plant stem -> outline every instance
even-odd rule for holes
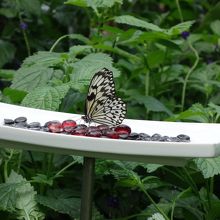
[[[21,164],[23,151],[21,150],[19,154],[19,156],[17,166],[17,173],[21,172],[20,171]]]
[[[76,162],[77,161],[73,161],[64,167],[53,176],[56,177],[57,177],[63,172],[71,166],[75,164]]]
[[[181,111],[185,110],[184,109],[185,102],[186,88],[188,80],[192,72],[194,71],[198,64],[199,60],[199,56],[197,50],[194,48],[189,40],[187,40],[188,44],[189,47],[194,54],[196,59],[195,60],[194,64],[193,65],[189,70],[187,73],[183,83],[182,95],[181,100]]]
[[[71,36],[68,34],[66,35],[64,35],[57,39],[50,49],[49,52],[53,52],[58,43],[65,38]]]
[[[22,32],[26,47],[28,56],[30,56],[31,55],[31,51],[29,41],[27,35],[26,30],[22,29]],[[19,20],[20,24],[23,23],[23,20],[20,13],[19,14]]]
[[[180,198],[181,198],[182,195],[185,195],[183,194],[191,189],[189,188],[187,188],[187,189],[183,191],[178,195],[177,196],[174,200],[172,205],[171,212],[171,216],[170,220],[173,220],[175,205],[176,205],[176,201]]]
[[[8,164],[11,159],[13,155],[13,151],[15,150],[11,149],[10,150],[10,154],[7,160],[5,160],[4,165],[4,180],[6,181],[8,177]]]
[[[180,21],[183,22],[183,20],[184,22],[183,17],[180,5],[179,0],[176,0],[176,3],[178,11],[180,17]]]
[[[139,184],[140,189],[143,191],[150,201],[158,211],[159,212],[161,213],[166,220],[170,220],[168,216],[166,215],[162,209],[160,209],[148,193],[147,190],[145,190],[144,186],[141,181]]]

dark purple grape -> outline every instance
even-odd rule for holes
[[[86,133],[86,136],[93,137],[101,137],[102,135],[101,131],[97,130],[98,131],[91,131]]]
[[[139,138],[139,134],[134,132],[130,133],[127,139],[130,140],[137,140]]]
[[[4,119],[4,124],[7,125],[13,125],[14,124],[14,120],[10,119]]]
[[[189,136],[184,134],[179,134],[181,135],[177,135],[177,138],[181,139],[179,140],[185,142],[186,142],[190,141],[190,137]]]
[[[38,122],[32,122],[28,124],[28,128],[32,129],[33,128],[40,128],[41,126],[42,125]]]
[[[181,140],[177,137],[170,137],[169,139],[170,141],[168,142],[181,142]]]
[[[152,141],[160,141],[161,135],[157,133],[156,133],[152,135],[151,138]]]
[[[16,122],[14,123],[26,122],[27,120],[27,118],[25,117],[19,117],[14,120]]]

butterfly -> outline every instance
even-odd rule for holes
[[[96,123],[115,126],[122,123],[123,119],[125,118],[126,110],[126,104],[122,100],[122,99],[117,97],[115,93],[115,85],[113,79],[113,75],[112,71],[108,70],[107,68],[103,68],[103,69],[96,73],[91,80],[89,87],[87,96],[85,104],[85,115],[81,118],[87,123],[96,122]]]

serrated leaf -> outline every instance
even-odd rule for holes
[[[67,214],[74,218],[79,218],[80,208],[80,199],[78,198],[73,198],[70,191],[62,190],[51,190],[48,196],[37,196],[37,200],[40,204],[50,208],[58,212],[62,213]]]
[[[38,66],[37,69],[35,66],[31,66],[33,67],[21,68],[16,72],[16,73],[12,82],[11,88],[19,90],[22,90],[27,92],[32,91],[36,88],[39,87],[46,86],[47,84],[51,79],[53,75],[54,71],[52,68],[47,68]]]
[[[65,55],[64,53],[59,53],[44,51],[40,51],[35,54],[26,58],[23,62],[22,67],[28,67],[33,65],[37,65],[43,67],[51,67],[60,63],[62,63],[63,59],[64,59]]]
[[[114,18],[114,20],[116,23],[125,24],[138,27],[141,28],[143,28],[149,30],[160,32],[165,31],[156,25],[135,17],[130,15],[121,15],[123,16],[118,16]]]
[[[197,167],[202,173],[204,177],[205,178],[209,178],[214,176],[220,174],[220,157],[215,157],[217,158],[202,158],[194,159],[194,161]]]
[[[44,215],[40,212],[39,212],[35,198],[36,193],[33,188],[27,180],[20,175],[13,171],[12,171],[10,175],[6,180],[6,183],[2,184],[0,184],[0,197],[1,201],[0,206],[1,210],[3,210],[11,212],[15,214],[16,215],[16,219],[28,219],[30,220],[39,219],[39,220],[44,218]]]
[[[183,31],[188,31],[189,29],[195,21],[185,21],[187,22],[183,22],[176,25],[172,27],[168,30],[165,32],[170,35],[175,35],[173,36],[181,34]]]
[[[15,53],[15,49],[14,45],[9,42],[5,41],[4,41],[0,39],[0,68],[4,66],[7,63],[11,61],[14,57]]]
[[[57,111],[58,110],[62,100],[68,91],[69,89],[69,85],[65,84],[61,86],[51,87],[47,86],[45,87],[41,87],[34,90],[27,95],[26,96],[23,100],[22,103],[23,106],[35,108],[51,110]]]
[[[112,71],[113,71],[114,76],[118,76],[119,75],[119,71],[115,68],[112,65],[112,59],[109,55],[102,53],[93,53],[88,55],[79,61],[72,64],[74,71],[74,73],[70,75],[71,81],[71,83],[75,84],[75,85],[80,87],[81,86],[88,85],[92,77],[96,72],[100,71],[104,67]]]

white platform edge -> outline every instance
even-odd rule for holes
[[[57,134],[21,129],[5,126],[3,124],[4,118],[11,118],[13,119],[20,116],[26,116],[29,122],[38,121],[42,123],[51,120],[60,120],[71,119],[80,120],[81,115],[48,111],[0,103],[0,147],[9,147],[30,150],[35,150],[45,152],[49,152],[67,154],[71,154],[101,158],[110,159],[128,160],[132,161],[154,163],[165,164],[177,166],[182,165],[190,158],[205,157],[215,157],[220,155],[220,136],[219,134],[220,124],[208,124],[173,122],[164,122],[140,120],[126,120],[122,123],[128,124],[134,132],[145,132],[149,134],[158,133],[170,136],[174,136],[181,133],[185,133],[191,137],[191,142],[189,143],[152,142],[108,139],[102,138],[96,138],[73,136],[61,134]]]

